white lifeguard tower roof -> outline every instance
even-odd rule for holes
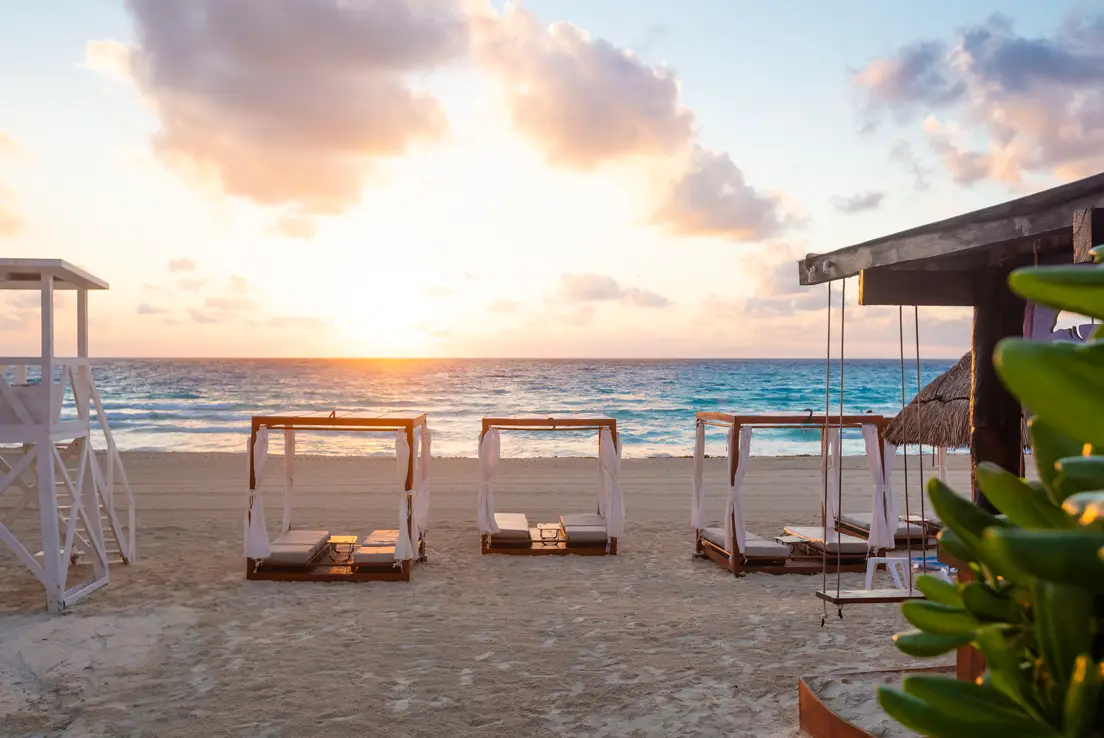
[[[107,282],[64,260],[56,259],[0,258],[0,289],[11,290],[37,290],[41,288],[43,275],[51,275],[54,279],[54,289],[81,290],[107,290],[109,286]]]

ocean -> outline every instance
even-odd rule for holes
[[[92,369],[118,446],[125,451],[243,451],[251,415],[288,410],[425,410],[434,434],[435,456],[475,457],[481,417],[491,414],[538,413],[601,413],[617,418],[625,458],[687,456],[692,453],[695,412],[705,410],[747,413],[823,411],[825,404],[825,366],[822,360],[96,360]],[[845,369],[845,411],[895,415],[901,408],[901,368],[897,360],[848,360]],[[596,456],[593,433],[503,433],[503,456]],[[299,453],[390,455],[394,441],[365,434],[303,434],[296,439]],[[795,430],[758,431],[753,442],[753,455],[819,454],[818,432]],[[922,360],[920,381],[924,384],[954,364],[954,360]],[[725,454],[725,432],[718,428],[707,437],[707,454]],[[905,362],[906,402],[917,390],[916,364]],[[845,437],[844,453],[862,453],[862,439],[856,430]],[[829,402],[834,413],[839,409],[838,365],[834,365]]]

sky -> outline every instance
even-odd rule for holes
[[[606,0],[221,0],[36,3],[0,0],[0,255],[67,259],[111,283],[91,298],[91,350],[95,356],[188,357],[823,357],[827,319],[825,287],[799,287],[796,260],[1002,201],[1104,169],[1104,5],[1099,2],[940,0],[925,3]],[[846,355],[897,358],[900,349],[897,309],[856,306],[848,283]],[[963,309],[920,310],[921,355],[954,358],[969,347],[970,314]],[[38,352],[37,294],[0,293],[0,342],[14,354]],[[72,343],[73,301],[62,295],[57,304],[60,347]]]

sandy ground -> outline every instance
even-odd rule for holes
[[[480,556],[475,525],[476,462],[462,459],[434,461],[430,562],[416,568],[412,583],[300,584],[244,581],[242,551],[244,457],[218,454],[129,454],[125,460],[139,507],[139,562],[112,570],[112,583],[62,616],[47,616],[38,584],[0,546],[0,732],[5,736],[308,736],[340,734],[390,736],[796,736],[798,676],[893,668],[916,663],[894,650],[889,637],[906,626],[895,605],[853,606],[821,627],[820,577],[732,576],[711,562],[693,559],[689,512],[690,459],[625,460],[623,467],[627,531],[616,558]],[[354,534],[395,525],[394,461],[352,458],[305,458],[298,463],[295,524]],[[554,520],[561,512],[591,510],[597,481],[595,459],[504,460],[496,483],[498,510],[526,512],[531,522]],[[816,523],[820,497],[816,459],[754,459],[745,480],[749,529],[764,535],[780,533],[783,523]],[[869,510],[871,489],[863,459],[848,459],[844,510]],[[723,460],[707,461],[710,506],[716,520],[723,510]],[[265,489],[269,523],[279,522],[281,476],[276,456]],[[955,458],[951,486],[966,486],[966,459]],[[862,587],[862,575],[846,575],[843,587]],[[919,505],[914,465],[912,505]]]

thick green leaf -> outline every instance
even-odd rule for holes
[[[1083,453],[1085,444],[1058,431],[1053,426],[1034,416],[1027,421],[1036,468],[1041,481],[1048,491],[1052,502],[1059,505],[1064,497],[1055,491],[1055,479],[1058,475],[1057,462],[1063,458],[1079,455]]]
[[[1024,611],[1020,604],[1008,596],[999,595],[991,588],[982,582],[974,581],[962,585],[961,592],[963,606],[978,622],[1020,624],[1024,619]]]
[[[979,551],[980,538],[985,529],[992,526],[1008,526],[1007,522],[1003,521],[983,510],[968,499],[957,494],[938,479],[934,478],[929,481],[927,488],[930,501],[945,528],[953,531],[969,549]]]
[[[1024,528],[1035,529],[1069,528],[1073,526],[1073,522],[1068,515],[1050,501],[1045,494],[1034,489],[1023,480],[993,463],[984,462],[976,466],[976,476],[979,484],[987,499],[1012,522]]]
[[[904,692],[926,702],[934,708],[962,721],[975,721],[984,715],[999,723],[1005,723],[1011,730],[1028,729],[1038,725],[1018,704],[994,688],[947,677],[917,674],[904,676],[901,686]]]
[[[1095,318],[1104,318],[1104,268],[1083,266],[1046,266],[1019,269],[1012,272],[1008,281],[1012,290],[1027,299],[1043,304]]]
[[[1071,495],[1081,492],[1104,489],[1104,457],[1076,455],[1059,459],[1055,464],[1055,485],[1063,500]]]
[[[973,563],[978,561],[978,554],[971,550],[953,531],[948,528],[944,528],[937,536],[937,543],[940,551],[944,551],[965,564]]]
[[[901,607],[902,615],[914,626],[926,632],[941,635],[954,635],[962,633],[972,633],[979,625],[972,615],[963,609],[925,600],[915,600],[903,603]]]
[[[1063,510],[1075,519],[1080,526],[1104,531],[1104,489],[1075,494],[1066,499],[1063,505]]]
[[[1078,658],[1071,673],[1063,713],[1063,729],[1066,736],[1076,737],[1092,735],[1092,730],[1100,727],[1100,697],[1104,676],[1101,665],[1096,663],[1088,656]]]
[[[972,633],[962,633],[955,635],[940,635],[924,632],[920,630],[914,630],[896,634],[893,637],[894,643],[900,651],[909,655],[924,658],[937,656],[947,653],[967,644],[972,640]]]
[[[1081,345],[1065,343],[1044,343],[1019,339],[1005,339],[999,343],[994,354],[994,364],[1003,382],[1031,411],[1064,434],[1097,446],[1104,446],[1104,369],[1104,344]]]
[[[924,574],[917,577],[914,581],[915,588],[923,594],[930,601],[958,608],[963,607],[963,601],[959,593],[958,587],[939,576],[928,574]]]
[[[992,686],[1020,705],[1037,720],[1044,722],[1042,715],[1043,711],[1035,697],[1033,684],[1029,683],[1022,667],[1024,662],[1023,649],[1010,647],[1009,639],[1016,631],[1008,626],[1002,625],[990,625],[978,629],[975,633],[974,643],[985,659]]]
[[[1097,553],[1104,545],[1104,533],[1082,529],[1066,530],[1027,530],[1011,528],[990,528],[983,536],[986,551],[992,550],[1019,569],[1035,577],[1057,583],[1086,587],[1094,591],[1104,591],[1104,563]]]
[[[986,736],[1023,736],[1027,738],[1057,738],[1060,734],[1048,726],[1035,722],[999,720],[985,712],[975,713],[970,717],[955,715],[936,708],[926,701],[912,695],[886,687],[878,687],[878,701],[885,712],[903,725],[923,735],[938,738],[982,738]]]
[[[1047,668],[1054,680],[1063,686],[1067,683],[1077,657],[1091,652],[1095,629],[1094,597],[1092,592],[1083,588],[1038,580],[1035,585],[1034,626],[1037,646]]]

